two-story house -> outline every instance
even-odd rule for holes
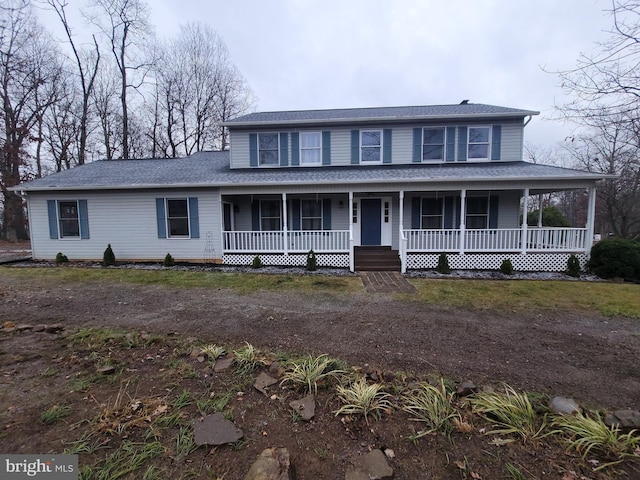
[[[504,258],[510,258],[517,270],[564,271],[569,254],[577,254],[584,263],[589,253],[594,232],[595,186],[605,175],[523,162],[523,135],[526,124],[539,112],[464,102],[458,105],[371,108],[253,113],[225,122],[230,134],[230,151],[198,153],[187,158],[98,161],[17,186],[27,197],[33,255],[34,259],[52,259],[61,251],[71,259],[100,259],[107,244],[111,244],[119,260],[160,261],[168,252],[178,261],[249,265],[257,254],[265,265],[304,265],[308,250],[316,252],[319,265],[357,269],[393,267],[399,270],[433,268],[441,251],[448,253],[452,269],[497,269]],[[526,214],[531,197],[569,189],[588,189],[589,197],[587,225],[569,228],[527,227]],[[391,263],[375,259],[390,258]]]

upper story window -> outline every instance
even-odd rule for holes
[[[167,223],[168,237],[190,237],[189,222],[189,210],[187,198],[181,198],[179,199],[166,199]]]
[[[279,137],[278,133],[258,133],[258,151],[259,165],[279,165]]]
[[[423,128],[423,150],[422,161],[444,161],[445,149],[445,127],[439,127],[431,128]]]
[[[321,132],[300,132],[300,163],[303,165],[320,165],[322,162],[322,153]]]
[[[487,126],[481,127],[469,127],[468,132],[468,160],[490,160],[490,149],[491,127]]]
[[[80,229],[78,203],[77,201],[58,201],[58,212],[59,224],[60,238],[80,237]]]
[[[281,204],[279,200],[260,200],[260,227],[262,231],[277,231],[281,230]]]
[[[364,163],[380,163],[382,159],[382,130],[361,130],[361,161]]]
[[[421,207],[421,229],[439,229],[443,228],[443,198],[423,198]]]

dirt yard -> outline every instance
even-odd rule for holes
[[[442,376],[455,383],[470,379],[477,385],[508,383],[518,389],[572,398],[588,408],[640,410],[640,321],[626,318],[604,318],[595,314],[482,312],[424,305],[365,292],[321,298],[283,292],[239,295],[226,290],[107,283],[57,285],[42,281],[25,281],[10,277],[0,278],[0,323],[63,325],[62,335],[25,331],[0,334],[0,422],[0,453],[58,453],[82,435],[81,419],[98,415],[122,390],[123,378],[128,378],[127,402],[156,395],[178,395],[166,385],[167,363],[173,359],[188,364],[192,385],[181,384],[180,389],[218,389],[232,381],[212,374],[210,368],[188,355],[189,345],[208,343],[240,346],[246,341],[266,352],[325,353],[390,377],[411,381]],[[314,422],[304,423],[292,419],[286,403],[273,401],[249,387],[236,400],[234,419],[246,429],[247,442],[237,449],[197,450],[184,460],[173,457],[163,471],[172,471],[173,478],[242,478],[258,453],[268,446],[288,446],[301,479],[344,478],[344,469],[352,458],[372,448],[393,448],[396,456],[391,461],[397,479],[517,478],[504,469],[505,463],[519,465],[524,478],[582,479],[615,477],[614,473],[626,471],[629,478],[640,478],[637,464],[594,474],[590,465],[557,445],[490,446],[481,433],[461,434],[451,443],[444,437],[430,437],[412,445],[403,429],[417,427],[398,412],[367,426],[360,421],[348,426],[330,413],[338,406],[328,394],[319,395],[320,413]],[[110,327],[134,334],[154,335],[164,340],[119,351],[117,343],[92,349],[125,367],[118,383],[96,384],[84,390],[70,389],[68,383],[95,364],[91,348],[71,343],[69,334],[88,327]],[[73,401],[74,411],[58,428],[44,427],[38,418],[48,404]],[[186,461],[194,476],[176,476],[175,469]],[[81,456],[81,462],[97,461],[99,451]],[[241,414],[243,405],[253,405]]]

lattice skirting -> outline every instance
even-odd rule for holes
[[[571,254],[565,253],[554,253],[508,254],[447,254],[448,262],[451,269],[460,270],[498,270],[504,259],[510,259],[515,271],[564,272],[567,268],[567,261]],[[426,254],[408,253],[407,258],[407,269],[435,269],[437,266],[439,254]],[[586,254],[576,254],[583,269],[587,261]]]
[[[263,265],[272,266],[306,266],[306,254],[291,254],[287,255],[279,254],[260,254],[259,256]],[[349,268],[350,264],[349,259],[349,254],[316,254],[317,266],[322,267]],[[255,254],[228,254],[223,256],[222,263],[228,265],[248,266],[252,264]]]

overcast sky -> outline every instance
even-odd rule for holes
[[[545,119],[554,115],[553,106],[564,99],[557,76],[544,72],[543,68],[554,70],[572,68],[581,52],[592,53],[611,27],[611,18],[605,10],[611,7],[608,0],[260,0],[149,0],[157,35],[162,38],[175,35],[180,24],[196,21],[206,23],[219,33],[228,47],[233,61],[245,77],[257,97],[256,110],[261,111],[459,103],[463,98],[474,102],[535,110],[541,112],[526,129],[525,141],[545,146],[561,141],[571,132],[571,128]]]

